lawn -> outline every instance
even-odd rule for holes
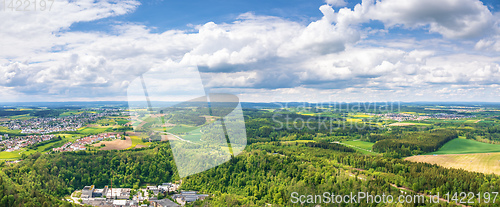
[[[459,139],[454,139],[450,141],[447,143],[437,151],[436,152],[428,153],[428,155],[437,154],[435,155],[448,154],[462,154],[483,153],[487,153],[500,152],[500,145],[490,144],[462,138],[457,138]]]

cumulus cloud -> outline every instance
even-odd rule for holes
[[[346,0],[325,0],[326,3],[333,6],[338,7],[346,6],[347,4],[348,3],[344,1]]]
[[[409,99],[415,98],[404,93],[427,94],[446,86],[449,94],[462,95],[473,86],[479,86],[491,91],[498,90],[498,86],[491,88],[500,78],[500,58],[463,52],[442,52],[443,47],[465,47],[438,39],[428,40],[424,43],[411,39],[402,41],[370,39],[372,33],[364,34],[362,24],[375,20],[383,22],[387,28],[398,27],[416,29],[424,29],[441,34],[445,38],[463,38],[482,37],[474,46],[477,51],[499,51],[499,32],[491,28],[496,23],[490,11],[479,0],[450,0],[439,2],[428,0],[384,0],[380,1],[366,0],[352,8],[343,8],[336,11],[332,8],[345,5],[344,1],[329,0],[318,10],[323,14],[322,18],[305,24],[282,18],[245,13],[232,22],[218,24],[211,22],[195,26],[190,31],[172,30],[156,33],[144,25],[129,23],[118,23],[112,26],[113,33],[70,31],[70,26],[76,22],[91,21],[132,12],[140,4],[135,1],[85,1],[58,1],[50,13],[0,13],[0,18],[13,21],[0,21],[1,48],[0,53],[0,88],[4,94],[14,97],[33,95],[52,95],[58,97],[96,97],[123,96],[129,83],[139,75],[151,70],[158,71],[165,69],[198,66],[205,85],[213,90],[245,94],[247,102],[267,100],[282,93],[292,99],[297,95],[298,100],[312,99],[333,94],[344,97],[377,99],[390,94]],[[14,24],[23,25],[9,30]]]
[[[405,1],[393,0],[385,0],[376,3],[370,10],[369,14],[372,19],[383,21],[386,26],[392,27],[400,25],[406,27],[412,28],[423,27],[428,27],[430,32],[438,33],[448,38],[463,38],[480,37],[491,31],[494,23],[494,16],[487,7],[480,0],[448,0],[444,1],[424,0],[409,0]]]

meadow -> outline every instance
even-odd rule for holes
[[[469,140],[462,137],[459,137],[461,138],[451,140],[438,150],[439,151],[429,153],[426,155],[432,155],[437,154],[435,155],[450,154],[464,154],[483,153],[487,153],[500,152],[500,145],[491,144],[480,142],[473,140]]]
[[[113,127],[83,127],[78,129],[78,133],[85,134],[95,134],[102,133],[111,128]]]
[[[131,146],[128,148],[126,149],[132,149],[137,147],[138,145],[143,146],[148,146],[152,144],[151,142],[143,142],[141,137],[133,135],[129,136],[132,142]]]
[[[354,141],[344,141],[340,143],[342,144],[355,149],[359,152],[363,154],[374,155],[379,155],[379,153],[373,152],[372,149],[374,143],[362,141],[356,140],[352,140]]]

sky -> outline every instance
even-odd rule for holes
[[[194,1],[152,0],[146,1],[124,0],[81,0],[75,1],[55,0],[50,10],[12,11],[12,8],[0,6],[0,102],[39,101],[127,101],[133,96],[141,96],[142,86],[147,86],[152,100],[182,101],[208,92],[236,94],[242,101],[253,102],[298,101],[316,102],[397,101],[475,101],[500,102],[500,0],[355,0],[287,0],[214,0]],[[140,82],[141,74],[145,83]]]

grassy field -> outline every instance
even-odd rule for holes
[[[113,127],[83,127],[78,129],[78,132],[82,134],[91,134],[102,133],[106,131],[108,129]]]
[[[12,133],[19,133],[22,131],[20,130],[11,130],[6,127],[0,127],[0,133],[4,134],[7,133],[7,134]]]
[[[201,141],[202,135],[202,133],[198,130],[193,130],[195,131],[191,131],[189,134],[181,136],[183,139],[188,140],[193,142],[197,142]]]
[[[454,168],[483,173],[500,175],[500,153],[480,153],[478,154],[462,154],[458,155],[454,154],[446,155],[426,155],[414,156],[406,158],[406,160],[417,162],[424,162],[438,165],[449,168]]]
[[[342,144],[355,149],[359,152],[363,154],[372,155],[379,155],[381,154],[372,151],[372,147],[374,144],[375,143],[360,141],[345,141],[340,143]]]
[[[141,137],[137,136],[130,136],[130,137],[132,141],[132,145],[128,148],[126,149],[131,149],[136,147],[138,145],[148,146],[152,144],[151,142],[143,142]]]
[[[303,143],[316,142],[313,140],[296,140],[292,141],[282,141],[282,143]]]
[[[372,115],[362,114],[355,114],[357,115],[352,115],[352,117],[359,118],[369,118],[374,117]]]
[[[123,125],[129,122],[130,121],[126,119],[118,118],[119,119],[115,119],[116,123],[120,125]]]
[[[9,152],[4,151],[0,152],[0,160],[16,160],[21,158],[21,151],[17,151]]]
[[[346,141],[341,143],[345,144],[350,145],[363,149],[371,151],[372,149],[372,145],[373,147],[374,143],[361,141]]]
[[[435,155],[448,154],[464,154],[483,153],[487,153],[500,152],[500,145],[490,144],[476,141],[472,140],[467,140],[462,137],[457,139],[452,140],[447,143],[437,151],[435,152],[429,153],[426,155],[430,155],[437,154]]]
[[[21,120],[27,120],[35,117],[31,116],[29,115],[31,114],[24,114],[22,115],[11,116],[8,118],[12,119]]]
[[[74,115],[75,115],[83,113],[84,112],[78,111],[69,111],[62,113],[58,116],[63,117]]]
[[[178,125],[170,129],[167,129],[167,131],[174,134],[181,133],[185,133],[190,132],[200,127],[195,127],[182,125]]]

